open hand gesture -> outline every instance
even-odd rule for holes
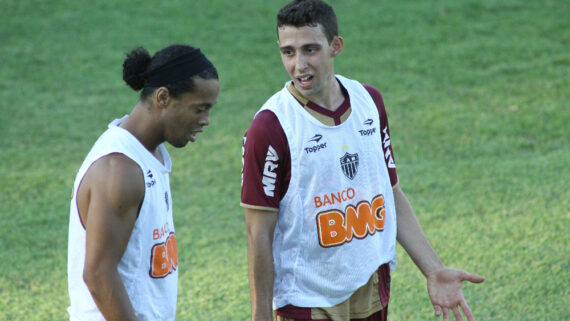
[[[452,309],[457,321],[463,321],[463,317],[459,309],[460,306],[468,321],[475,321],[473,315],[462,294],[461,283],[467,281],[474,283],[481,283],[486,279],[482,276],[469,273],[463,270],[448,268],[443,268],[431,274],[427,279],[427,285],[430,298],[434,307],[436,316],[440,316],[443,309],[443,321],[449,321],[449,309]]]

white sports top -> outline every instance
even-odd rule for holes
[[[389,263],[392,270],[396,263],[396,217],[392,188],[382,149],[380,133],[381,127],[377,107],[367,91],[360,83],[337,75],[338,79],[347,90],[351,101],[352,113],[346,121],[337,126],[325,126],[301,107],[287,88],[288,84],[265,103],[261,110],[270,110],[276,115],[286,135],[291,153],[291,178],[288,190],[281,202],[274,236],[273,251],[275,270],[273,308],[277,309],[289,304],[300,307],[331,307],[344,301],[355,291],[367,282],[380,265]],[[272,166],[266,166],[264,175],[271,177]]]
[[[68,256],[68,287],[71,303],[68,309],[70,320],[104,320],[83,280],[83,273],[85,257],[85,243],[86,231],[78,213],[76,196],[79,185],[90,166],[97,160],[112,153],[122,153],[134,161],[140,166],[145,182],[145,196],[125,252],[118,266],[118,270],[137,316],[139,320],[174,320],[176,311],[178,270],[176,238],[172,214],[172,203],[169,179],[171,168],[171,159],[164,146],[160,145],[158,149],[164,161],[164,165],[159,161],[133,136],[127,130],[117,127],[127,116],[112,122],[106,132],[102,134],[94,145],[81,166],[75,180],[70,209]]]

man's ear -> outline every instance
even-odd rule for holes
[[[172,99],[171,98],[169,90],[165,87],[159,87],[155,92],[153,96],[155,105],[159,107],[160,108],[166,108],[170,103]]]
[[[332,52],[332,56],[333,58],[337,56],[341,53],[343,48],[344,42],[343,38],[339,36],[334,36],[333,40],[331,42]]]

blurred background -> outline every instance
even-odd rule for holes
[[[66,320],[68,304],[66,262],[70,194],[75,174],[89,149],[111,120],[129,113],[138,100],[138,94],[126,86],[121,75],[125,52],[142,45],[152,53],[176,42],[200,47],[220,71],[221,95],[211,114],[211,123],[196,143],[180,150],[168,147],[174,162],[171,178],[180,270],[178,320],[246,320],[250,318],[245,226],[240,201],[241,147],[243,135],[259,107],[288,80],[276,44],[275,14],[288,1],[174,0],[150,1],[72,0],[34,1],[1,0],[0,5],[0,261],[0,320]],[[446,264],[486,276],[483,285],[464,284],[464,293],[478,320],[569,320],[569,246],[570,190],[569,186],[570,58],[570,2],[561,0],[402,1],[368,0],[331,0],[339,21],[339,31],[346,45],[335,63],[335,72],[379,88],[385,101],[399,178],[430,240]],[[399,264],[393,275],[389,320],[419,320],[434,319],[423,276],[399,246]]]

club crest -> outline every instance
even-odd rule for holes
[[[355,176],[357,172],[358,168],[359,160],[358,154],[353,154],[345,153],[345,155],[340,158],[340,163],[342,170],[346,177],[347,177],[352,180]]]

